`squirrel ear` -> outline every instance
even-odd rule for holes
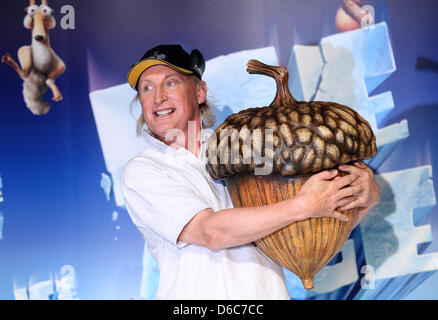
[[[48,22],[47,24],[47,28],[49,29],[53,29],[56,25],[56,21],[54,17],[53,16],[49,16]]]
[[[205,61],[203,56],[199,50],[197,49],[193,49],[190,55],[191,65],[194,70],[198,73],[200,78],[201,78],[202,75],[205,69]]]
[[[24,27],[27,29],[31,29],[32,27],[33,20],[32,16],[31,16],[27,14],[24,19],[23,22]]]

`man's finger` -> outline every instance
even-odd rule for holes
[[[345,222],[349,221],[349,218],[345,215],[342,214],[337,211],[334,211],[332,217],[340,220]]]
[[[355,162],[354,165],[355,166],[360,169],[363,170],[365,170],[369,172],[370,176],[374,179],[374,173],[372,169],[367,165],[363,162],[361,161],[357,161],[359,162]]]
[[[336,188],[339,189],[340,189],[348,185],[349,185],[358,178],[358,176],[354,174],[351,174],[344,176],[333,182],[336,184]]]
[[[342,199],[346,197],[348,197],[359,194],[362,190],[363,191],[364,186],[363,184],[359,184],[359,185],[350,186],[342,189],[337,193],[337,199],[341,200]]]
[[[361,161],[356,161],[355,163],[354,161],[354,166],[358,167],[362,169],[365,169],[369,167],[363,162]]]
[[[312,176],[313,179],[328,180],[332,179],[337,176],[338,172],[338,170],[334,169],[330,170],[325,170],[319,173]]]
[[[339,200],[336,204],[337,207],[342,207],[347,205],[357,200],[359,198],[356,196],[352,196],[348,197],[345,197]]]
[[[363,169],[361,169],[355,166],[349,165],[342,165],[338,167],[340,171],[349,172],[351,174],[353,173],[357,175],[360,175]]]
[[[360,199],[358,199],[352,202],[350,202],[350,203],[340,207],[339,209],[345,211],[343,210],[348,210],[358,207],[360,207],[360,202],[359,204]]]

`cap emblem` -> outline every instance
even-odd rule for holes
[[[158,51],[154,51],[154,52],[153,56],[147,57],[150,58],[160,59],[162,60],[166,59],[166,55],[164,53],[160,54],[158,54]]]

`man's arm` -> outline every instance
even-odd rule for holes
[[[216,250],[242,245],[257,240],[294,222],[308,218],[325,216],[337,218],[345,221],[349,219],[335,210],[340,206],[347,205],[356,199],[352,197],[363,190],[363,184],[352,184],[358,178],[355,173],[333,180],[337,173],[336,169],[315,174],[306,181],[296,196],[290,199],[270,205],[246,208],[233,208],[214,212],[210,209],[202,210],[189,221],[180,234],[179,240],[187,243],[198,244]]]

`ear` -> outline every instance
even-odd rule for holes
[[[29,15],[27,14],[24,19],[23,22],[23,24],[26,29],[30,29],[32,28],[33,18]]]
[[[207,86],[205,81],[198,81],[197,86],[197,92],[198,100],[198,104],[201,104],[205,102],[206,100],[207,90]]]
[[[49,17],[46,23],[46,27],[49,29],[53,29],[56,25],[56,21],[54,17],[53,16],[49,16]]]

